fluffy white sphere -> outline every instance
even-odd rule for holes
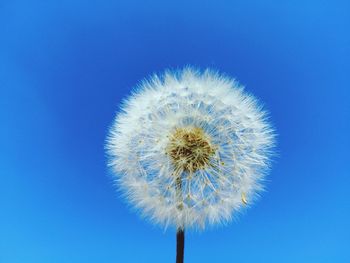
[[[178,228],[198,227],[203,229],[206,225],[229,221],[236,212],[253,201],[262,188],[262,182],[268,167],[274,140],[274,133],[262,108],[252,96],[245,93],[242,88],[232,79],[210,70],[196,71],[190,67],[176,72],[168,71],[160,76],[156,75],[141,83],[129,98],[124,102],[110,130],[107,142],[107,148],[109,156],[109,164],[112,168],[115,179],[131,204],[140,210],[143,215],[164,226],[172,225]]]

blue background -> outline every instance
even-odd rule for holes
[[[201,68],[212,67],[235,77],[262,101],[271,113],[271,119],[278,132],[278,154],[267,184],[267,191],[255,205],[231,224],[199,233],[187,233],[185,262],[350,262],[350,200],[349,196],[350,172],[349,82],[350,68],[350,5],[348,1],[211,1],[85,1],[79,0],[39,1],[0,0],[0,236],[0,263],[131,262],[175,262],[175,230],[164,231],[139,218],[117,194],[108,175],[104,150],[104,141],[110,124],[121,100],[140,79],[169,67],[180,67],[190,64]]]

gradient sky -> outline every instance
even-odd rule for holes
[[[186,237],[185,262],[350,262],[350,154],[350,111],[350,16],[350,1],[277,1],[172,1],[84,1],[80,0],[42,1],[0,0],[0,263],[175,262],[175,232],[171,229],[166,231],[142,219],[119,197],[112,184],[106,165],[104,142],[107,132],[121,99],[129,94],[131,88],[149,74],[171,68],[193,65],[201,68],[212,67],[235,77],[263,102],[278,133],[278,154],[267,182],[267,190],[256,204],[230,224],[199,233],[190,231]]]

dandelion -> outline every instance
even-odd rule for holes
[[[168,71],[161,75],[156,75],[142,82],[122,106],[110,130],[106,146],[109,156],[109,163],[114,173],[116,182],[130,203],[154,223],[167,227],[172,226],[177,229],[177,262],[183,262],[184,240],[184,229],[195,228],[203,229],[208,226],[228,222],[244,207],[251,205],[263,188],[262,182],[269,167],[270,158],[274,144],[274,133],[267,119],[267,115],[254,97],[246,93],[243,88],[235,80],[211,70],[197,71],[189,67],[175,72]]]

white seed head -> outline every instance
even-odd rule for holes
[[[266,113],[253,97],[245,93],[242,88],[232,79],[209,70],[202,72],[189,68],[174,72],[169,71],[160,76],[156,75],[140,84],[134,93],[125,101],[110,130],[106,146],[109,156],[109,164],[112,168],[115,179],[131,204],[140,210],[143,215],[166,227],[170,225],[180,228],[198,227],[203,228],[208,225],[230,221],[233,215],[252,202],[263,188],[262,182],[267,170],[274,143],[274,133],[267,119]]]

